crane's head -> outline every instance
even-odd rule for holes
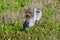
[[[42,12],[41,11],[39,8],[35,8],[35,10],[37,14]]]

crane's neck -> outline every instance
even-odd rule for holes
[[[34,20],[36,20],[36,11],[37,9],[35,7],[34,12]]]

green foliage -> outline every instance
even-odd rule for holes
[[[0,15],[3,14],[4,10],[9,10],[7,9],[12,10],[16,10],[14,11],[20,10],[20,11],[24,9],[25,5],[27,5],[29,2],[29,0],[0,0]]]

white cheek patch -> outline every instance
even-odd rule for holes
[[[38,12],[36,15],[36,19],[38,22],[41,18],[42,14],[41,10],[39,14]]]

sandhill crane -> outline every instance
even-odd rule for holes
[[[42,12],[36,8],[34,9],[34,13],[32,17],[24,22],[23,27],[24,30],[27,26],[28,27],[30,28],[34,26],[36,19],[38,22],[42,15]]]
[[[23,30],[27,27],[29,27],[28,32],[28,39],[30,39],[30,28],[34,26],[36,20],[39,21],[42,15],[42,12],[36,8],[34,9],[34,13],[32,17],[24,22],[23,26]]]

